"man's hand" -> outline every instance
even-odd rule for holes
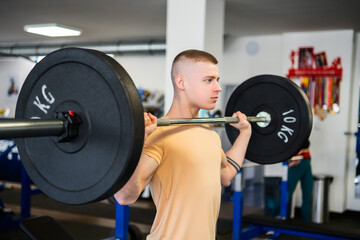
[[[144,116],[145,130],[145,139],[156,129],[157,125],[157,117],[156,117],[150,113],[148,113],[144,112]]]
[[[301,161],[302,160],[290,160],[288,164],[288,167],[290,167],[298,165]]]
[[[295,166],[299,164],[303,158],[302,152],[303,154],[304,150],[305,149],[301,149],[298,154],[297,154],[291,158],[288,164],[288,168],[289,167]]]
[[[238,111],[233,114],[233,117],[237,117],[239,118],[239,122],[237,123],[231,123],[230,125],[234,127],[240,131],[240,132],[249,131],[250,131],[251,134],[251,126],[247,119],[246,115],[242,113],[239,111]]]

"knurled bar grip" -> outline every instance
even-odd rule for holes
[[[64,121],[57,119],[51,119],[47,120],[43,119],[34,119],[22,120],[12,119],[10,120],[0,120],[0,139],[9,138],[37,137],[46,136],[58,136],[64,133],[65,129],[64,125]]]
[[[179,119],[158,119],[157,122],[157,126],[168,126],[174,124],[191,124],[212,123],[236,123],[240,120],[236,117],[224,117],[222,118],[207,118]],[[248,116],[247,119],[250,122],[269,122],[269,119],[265,117],[262,117]]]

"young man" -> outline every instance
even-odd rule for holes
[[[115,194],[116,200],[122,205],[134,203],[145,187],[150,184],[151,193],[157,210],[156,216],[148,239],[169,239],[173,240],[196,239],[215,239],[217,218],[219,213],[221,194],[221,185],[228,186],[239,170],[243,162],[246,150],[251,134],[251,127],[244,114],[237,112],[233,114],[240,119],[239,123],[231,124],[241,132],[232,147],[225,155],[221,146],[221,141],[218,135],[209,124],[188,125],[174,125],[156,128],[157,118],[144,112],[145,126],[145,142],[139,163],[134,173],[126,185]],[[200,109],[210,110],[214,108],[220,94],[219,76],[216,58],[207,52],[196,50],[187,50],[176,56],[173,62],[171,76],[174,89],[173,103],[169,111],[163,118],[196,118]]]

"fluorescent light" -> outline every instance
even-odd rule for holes
[[[24,26],[24,31],[36,34],[43,35],[51,37],[55,37],[74,36],[79,36],[82,32],[78,29],[77,29],[70,27],[58,25],[54,23],[53,23],[48,24],[27,25]]]

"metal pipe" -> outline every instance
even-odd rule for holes
[[[236,117],[224,117],[222,118],[207,118],[179,119],[158,119],[157,122],[157,126],[168,126],[174,124],[192,124],[213,123],[236,123],[240,120]],[[270,122],[270,119],[266,117],[262,117],[248,116],[247,119],[250,122]]]
[[[20,45],[4,46],[0,46],[0,53],[16,55],[27,56],[41,56],[46,55],[56,50],[67,47],[75,47],[92,49],[100,51],[108,54],[127,53],[165,53],[166,49],[166,42],[161,40],[159,41],[130,42],[126,42],[98,43],[71,43],[67,44],[39,45]]]
[[[11,138],[37,137],[46,136],[59,136],[65,132],[64,120],[56,119],[47,120],[41,119],[0,119],[0,139]]]

